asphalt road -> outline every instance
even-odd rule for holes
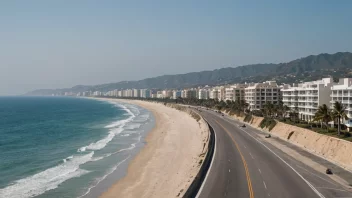
[[[250,127],[243,128],[239,127],[240,123],[214,112],[202,110],[200,113],[208,122],[213,128],[216,135],[216,146],[213,161],[202,187],[197,197],[202,198],[239,197],[247,197],[251,198],[256,197],[290,197],[294,198],[317,197],[352,197],[352,193],[323,173],[317,171],[297,160],[293,158],[259,137],[264,135],[263,133]]]

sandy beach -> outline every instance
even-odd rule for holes
[[[182,197],[195,176],[198,172],[200,167],[200,162],[203,158],[202,154],[206,152],[204,145],[209,137],[208,128],[206,124],[203,120],[197,121],[187,113],[156,103],[140,101],[132,101],[120,100],[118,101],[136,104],[149,110],[154,114],[156,122],[154,129],[146,136],[146,145],[137,156],[133,159],[129,165],[127,175],[112,186],[106,192],[101,195],[101,198],[121,197],[126,198],[155,197],[161,197],[165,198],[172,197]],[[110,101],[115,99],[106,99]]]

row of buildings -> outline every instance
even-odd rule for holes
[[[250,83],[222,86],[210,87],[208,86],[196,88],[179,90],[161,90],[139,89],[114,90],[104,93],[99,91],[78,93],[79,96],[100,96],[123,97],[161,98],[168,98],[175,99],[180,98],[215,99],[227,101],[225,100],[230,100],[234,101],[239,100],[243,100],[247,102],[251,110],[257,110],[262,109],[265,103],[269,102],[276,104],[280,101],[292,109],[298,111],[300,118],[307,121],[311,121],[319,106],[325,104],[332,108],[333,103],[336,101],[342,102],[347,108],[347,115],[351,118],[350,120],[346,120],[344,124],[348,127],[352,127],[352,82],[352,78],[345,78],[339,79],[339,82],[334,82],[332,78],[324,78],[320,80],[289,85],[290,84],[279,85],[274,81],[268,81],[261,83]]]

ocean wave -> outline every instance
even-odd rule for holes
[[[123,128],[126,129],[130,129],[128,130],[137,129],[141,127],[141,124],[136,123],[132,123],[127,125]]]
[[[91,145],[86,146],[86,149],[91,150],[99,150],[105,147],[116,135],[121,133],[124,130],[122,129],[124,128],[120,127],[109,131],[109,135],[104,138],[94,143],[89,144]]]
[[[137,142],[135,142],[131,144],[130,145],[129,147],[118,150],[112,153],[108,153],[103,155],[104,156],[93,158],[92,161],[98,161],[107,157],[109,157],[113,155],[127,150],[131,150],[135,148],[136,148],[136,144],[138,144],[141,140],[141,136],[139,136]]]
[[[121,161],[116,165],[113,167],[108,171],[107,172],[105,175],[100,178],[97,179],[95,184],[89,187],[85,194],[82,195],[77,198],[80,198],[86,196],[91,190],[91,189],[95,187],[109,175],[113,173],[118,167],[119,166],[124,162],[132,156],[130,154],[129,156]]]
[[[0,197],[9,197],[24,198],[33,197],[41,194],[49,190],[55,189],[62,183],[67,180],[75,177],[79,177],[90,172],[79,168],[79,166],[88,162],[92,160],[92,156],[94,155],[94,151],[90,153],[85,155],[68,157],[66,163],[63,163],[54,167],[50,168],[31,176],[15,181],[13,184],[2,189],[0,189]]]
[[[136,116],[136,115],[132,113],[132,111],[125,106],[120,104],[115,104],[115,106],[116,106],[123,109],[128,115],[130,115],[127,119],[123,120],[120,120],[112,123],[104,127],[107,128],[114,128],[125,124],[129,122],[135,118]]]
[[[136,117],[126,106],[120,104],[116,104],[114,105],[125,110],[130,116],[126,119],[117,121],[105,126],[105,128],[110,128],[110,130],[107,136],[104,138],[94,143],[92,143],[87,146],[82,147],[77,150],[77,152],[84,152],[87,150],[99,150],[105,147],[116,135],[120,133],[124,130],[123,128],[126,124],[130,122]]]

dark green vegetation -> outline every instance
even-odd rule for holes
[[[261,121],[261,122],[259,126],[262,128],[266,128],[270,131],[274,128],[277,122],[272,118],[266,117]]]
[[[65,92],[74,92],[74,93],[86,91],[109,91],[117,89],[129,89],[133,88],[140,89],[177,89],[194,87],[206,85],[214,85],[234,83],[255,82],[262,82],[268,80],[275,80],[279,83],[291,83],[296,82],[316,80],[323,77],[332,76],[335,78],[352,77],[352,53],[346,52],[340,52],[333,54],[327,54],[313,55],[286,63],[274,64],[260,64],[241,66],[233,68],[229,67],[210,71],[195,72],[191,73],[174,75],[167,75],[136,81],[125,81],[114,83],[90,86],[79,85],[71,88],[61,89],[43,89],[37,90],[27,93],[27,95],[41,95],[62,94]]]

